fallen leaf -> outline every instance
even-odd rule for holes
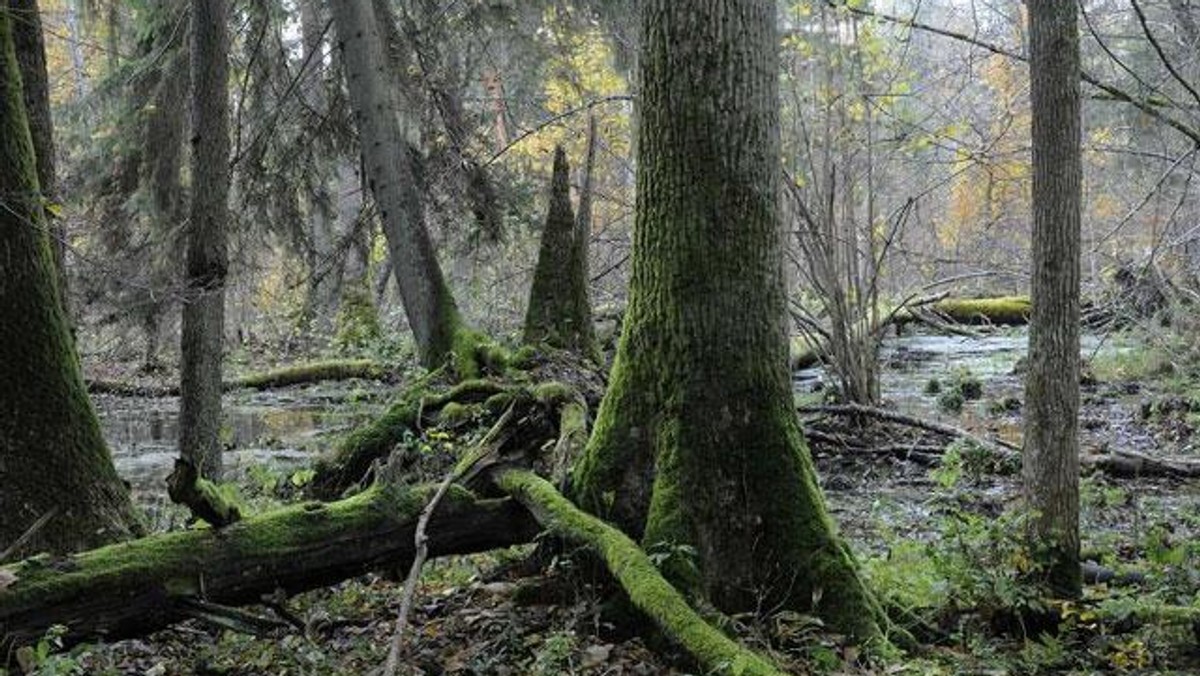
[[[583,658],[580,665],[585,668],[597,667],[607,662],[610,656],[613,647],[611,643],[602,645],[592,645],[585,649]]]

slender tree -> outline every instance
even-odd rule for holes
[[[51,550],[60,552],[92,547],[126,537],[138,528],[127,490],[115,472],[87,394],[59,295],[52,251],[42,207],[35,153],[26,116],[13,38],[12,10],[0,10],[0,255],[4,267],[0,279],[0,487],[0,551],[15,541],[43,516],[50,515],[53,520],[36,532],[23,551]]]
[[[396,116],[400,108],[385,52],[384,42],[371,0],[345,0],[331,4],[342,56],[351,106],[357,123],[368,184],[378,205],[398,287],[422,362],[428,366],[439,366],[452,356],[460,373],[476,370],[474,346],[479,336],[465,328],[454,299],[446,283],[424,220],[423,203],[410,166],[409,149]]]
[[[1051,0],[1028,0],[1030,55],[1033,172],[1032,181],[1033,228],[1029,367],[1026,380],[1025,439],[1023,479],[1028,506],[1033,512],[1034,545],[1047,551],[1048,581],[1055,592],[1076,597],[1081,591],[1081,573],[1079,565],[1079,448],[1078,435],[1080,344],[1081,111],[1079,45],[1076,4]]]
[[[225,228],[228,216],[229,162],[228,65],[227,0],[193,0],[191,22],[192,46],[192,199],[186,251],[186,289],[182,319],[181,354],[181,404],[179,431],[181,455],[192,462],[205,477],[218,478],[222,471],[219,431],[221,422],[221,387],[224,317],[224,300],[227,259]]]
[[[593,435],[573,480],[581,503],[596,514],[606,515],[650,549],[690,547],[695,556],[672,556],[668,561],[675,578],[728,612],[780,606],[819,613],[832,627],[866,641],[879,635],[883,614],[860,580],[854,560],[830,521],[793,405],[787,362],[783,236],[777,205],[780,173],[775,4],[770,0],[647,0],[641,4],[641,90],[636,217],[628,307],[618,352]]]
[[[531,344],[542,342],[588,355],[593,351],[592,319],[587,293],[587,274],[585,245],[573,213],[570,198],[569,168],[565,153],[560,145],[555,151],[549,205],[525,321],[524,341]]]

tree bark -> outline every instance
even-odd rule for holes
[[[110,640],[144,634],[186,618],[188,600],[231,605],[255,603],[281,589],[289,595],[322,587],[380,568],[405,566],[411,561],[416,521],[433,487],[424,486],[406,490],[378,488],[336,503],[304,503],[240,521],[223,528],[170,532],[61,559],[36,559],[0,568],[0,656],[11,656],[17,647],[38,641],[53,624],[67,627],[64,642],[68,645],[87,640]],[[510,500],[477,500],[468,492],[457,487],[446,496],[429,526],[429,551],[434,556],[477,552],[532,541],[538,528],[525,511]]]
[[[13,17],[13,39],[21,75],[26,113],[36,159],[38,181],[43,199],[51,203],[57,202],[57,186],[54,137],[49,95],[49,82],[40,12],[37,0],[8,0],[9,9]],[[66,235],[64,222],[50,214],[45,214],[50,228],[52,250],[57,273],[60,298],[69,321],[68,279],[66,269]]]
[[[31,550],[70,551],[123,539],[136,529],[136,520],[127,490],[115,472],[87,393],[59,295],[49,238],[45,225],[37,176],[35,153],[26,119],[9,12],[0,12],[0,152],[0,244],[4,272],[0,276],[0,487],[0,551],[20,537],[38,518],[55,509],[58,516],[27,543]]]
[[[1031,531],[1035,550],[1046,552],[1046,580],[1056,593],[1077,597],[1081,592],[1079,557],[1079,443],[1078,439],[1080,320],[1081,136],[1080,59],[1076,4],[1047,0],[1029,0],[1029,13],[1033,167],[1032,184],[1033,226],[1029,367],[1025,387],[1025,445],[1022,473],[1027,506],[1034,514]]]
[[[587,291],[585,251],[572,210],[570,196],[569,168],[565,153],[560,145],[555,151],[548,212],[542,235],[539,256],[529,297],[524,330],[524,341],[529,344],[543,343],[587,355],[594,353],[593,326]]]
[[[358,126],[368,182],[379,208],[393,261],[395,275],[408,320],[423,364],[429,367],[439,366],[458,351],[457,343],[466,333],[455,302],[445,281],[424,221],[423,207],[409,161],[409,153],[396,116],[398,104],[388,71],[383,42],[371,0],[347,0],[331,4],[351,102]]]
[[[221,422],[221,382],[223,346],[225,281],[227,269],[226,224],[228,217],[229,163],[228,64],[227,0],[192,0],[192,36],[192,201],[186,253],[187,280],[182,320],[181,358],[180,445],[181,456],[191,461],[205,478],[220,479],[222,465],[219,433]]]
[[[648,548],[691,546],[695,565],[672,555],[667,564],[673,577],[729,612],[773,606],[815,612],[836,630],[866,641],[880,636],[881,610],[864,587],[847,547],[834,531],[794,409],[787,366],[783,234],[776,206],[780,183],[775,4],[769,0],[702,0],[686,3],[650,0],[642,3],[641,99],[636,214],[630,300],[617,357],[586,455],[574,474],[579,500],[586,509],[614,521]]]

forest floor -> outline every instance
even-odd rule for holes
[[[1019,579],[1032,562],[1021,545],[1017,474],[993,456],[906,427],[873,423],[852,430],[843,419],[807,417],[819,474],[834,518],[863,562],[865,574],[889,606],[902,609],[930,647],[923,654],[887,657],[867,664],[810,617],[777,616],[768,626],[750,617],[731,618],[739,637],[798,671],[871,674],[1200,673],[1200,625],[1163,608],[1196,608],[1200,579],[1200,482],[1161,478],[1113,478],[1096,472],[1082,478],[1083,551],[1107,569],[1141,578],[1136,585],[1091,584],[1081,602],[1053,605],[1060,627],[1021,626],[1021,612],[1047,608]],[[687,674],[689,666],[652,636],[629,635],[629,625],[608,612],[599,586],[583,584],[565,556],[530,577],[522,565],[532,545],[483,555],[442,559],[427,565],[418,592],[402,674]],[[256,638],[190,621],[142,639],[86,646],[45,662],[43,673],[136,674],[367,674],[383,663],[401,596],[397,575],[370,575],[290,600],[290,614],[304,629]],[[884,395],[894,409],[970,429],[979,435],[1018,440],[1021,376],[1014,371],[1024,344],[1023,333],[1014,330],[980,340],[915,336],[891,341],[885,349]],[[1200,423],[1200,396],[1131,343],[1085,340],[1090,376],[1084,387],[1082,446],[1086,456],[1117,448],[1173,457],[1200,457],[1191,433]],[[270,393],[229,395],[234,409],[286,413],[284,423],[231,433],[230,445],[247,454],[237,477],[252,506],[264,509],[293,495],[312,449],[377,412],[395,386],[361,382],[296,387]],[[161,443],[170,445],[171,400],[103,397],[97,401],[109,435],[122,430],[135,439],[130,457],[147,457],[151,444],[129,428],[158,410]],[[155,496],[156,462],[126,463],[123,472],[140,466],[146,488],[138,493],[159,528],[181,527],[184,514]],[[824,396],[819,374],[801,371],[796,377],[797,402],[812,403]],[[322,413],[295,424],[295,410]]]

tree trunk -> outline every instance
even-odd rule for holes
[[[190,57],[187,51],[168,42],[168,51],[162,54],[162,64],[153,95],[151,112],[147,112],[142,154],[142,185],[149,186],[152,207],[150,228],[165,249],[174,249],[172,242],[184,224],[186,209],[182,179],[183,152],[187,127],[187,103],[191,76]],[[141,315],[145,343],[143,371],[154,372],[160,368],[159,353],[161,327],[173,295],[166,290],[176,287],[176,262],[158,251],[149,251],[143,263],[148,269],[146,288],[137,300],[138,311]],[[174,0],[162,4],[166,16],[182,19],[184,13],[182,3]]]
[[[883,615],[859,578],[855,562],[830,521],[792,403],[784,313],[783,235],[777,211],[777,191],[780,184],[775,6],[770,0],[702,0],[686,3],[650,0],[642,4],[641,109],[638,154],[637,205],[630,298],[617,357],[587,453],[574,474],[579,498],[588,510],[613,520],[651,550],[690,546],[695,555],[672,555],[667,563],[674,577],[728,611],[783,607],[818,613],[834,629],[864,640],[879,637]]]
[[[347,0],[332,4],[351,103],[358,126],[368,182],[379,208],[391,255],[395,263],[394,272],[409,323],[423,364],[429,367],[439,366],[458,351],[457,343],[465,332],[456,304],[446,284],[425,224],[421,197],[416,187],[409,160],[409,153],[396,116],[398,107],[385,56],[384,45],[370,0]]]
[[[196,600],[221,604],[252,604],[280,589],[292,594],[326,586],[379,568],[408,566],[414,552],[414,528],[433,487],[419,487],[407,490],[377,488],[340,502],[300,504],[243,520],[223,528],[165,533],[51,562],[36,559],[0,569],[0,667],[16,647],[38,641],[53,624],[66,626],[65,644],[100,638],[110,640],[147,633],[187,617],[188,602]],[[467,491],[455,488],[441,503],[428,529],[430,553],[435,556],[477,552],[531,541],[539,529],[525,511],[509,500],[476,500]],[[16,576],[6,587],[7,574]]]
[[[49,202],[57,202],[57,182],[55,166],[55,150],[49,92],[49,84],[40,12],[37,0],[8,0],[9,8],[15,18],[12,26],[14,43],[21,75],[26,113],[36,159],[38,181],[43,199]],[[66,266],[66,234],[64,222],[50,214],[45,214],[50,227],[52,250],[57,273],[60,298],[69,320],[69,305]]]
[[[1080,89],[1080,59],[1076,4],[1047,0],[1029,0],[1029,14],[1033,160],[1032,195],[1033,210],[1031,308],[1029,347],[1029,368],[1026,381],[1025,442],[1022,472],[1027,506],[1034,514],[1032,529],[1034,551],[1046,551],[1047,581],[1055,592],[1068,596],[1081,594],[1079,522],[1079,450],[1078,433],[1080,345],[1081,110]]]
[[[560,145],[555,151],[548,213],[542,236],[538,261],[530,293],[524,329],[524,342],[531,344],[543,343],[587,355],[594,353],[593,327],[587,291],[585,252],[570,202],[569,168],[565,154]]]
[[[219,479],[222,467],[219,433],[221,422],[221,386],[225,280],[227,268],[226,234],[227,200],[230,180],[227,81],[229,72],[226,0],[192,0],[192,99],[193,137],[191,217],[187,234],[187,275],[181,340],[181,394],[179,427],[181,456],[191,461],[205,478]]]
[[[36,159],[26,119],[12,34],[12,14],[0,12],[0,190],[0,260],[4,260],[0,289],[0,487],[0,551],[18,539],[38,519],[54,510],[55,517],[27,543],[30,550],[70,551],[123,539],[137,526],[127,490],[115,472],[87,394],[59,296],[49,238],[45,229],[36,170]]]

